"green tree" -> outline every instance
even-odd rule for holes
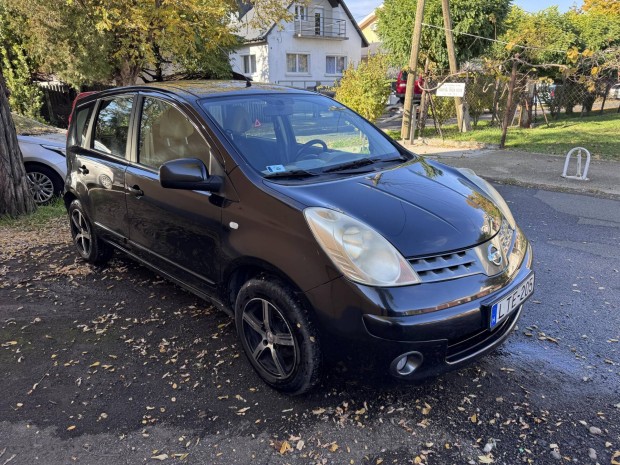
[[[490,38],[494,38],[503,31],[503,22],[509,11],[510,0],[451,0],[450,7],[453,25],[457,62],[461,64],[473,58],[479,57],[489,48],[490,42],[462,34],[467,33]],[[377,9],[378,23],[378,33],[383,43],[383,47],[388,51],[391,63],[402,68],[408,63],[411,46],[411,35],[416,9],[416,0],[385,0],[383,8]],[[426,0],[424,22],[436,27],[424,26],[422,30],[421,49],[421,63],[427,57],[441,69],[446,69],[448,65],[441,0]]]
[[[577,32],[581,47],[593,51],[597,51],[620,45],[620,12],[616,14],[610,14],[594,9],[586,11],[570,10],[566,15],[568,21]]]
[[[387,77],[388,65],[387,59],[382,55],[371,56],[366,62],[361,62],[356,69],[351,64],[344,73],[339,85],[336,89],[335,99],[346,105],[373,123],[383,114],[391,88],[390,82]]]
[[[500,38],[501,40],[510,43],[506,46],[496,43],[494,50],[496,56],[506,58],[517,53],[525,60],[533,64],[555,63],[562,64],[566,62],[566,53],[570,48],[578,43],[578,32],[568,20],[567,16],[559,12],[558,7],[554,6],[534,13],[527,12],[513,5],[505,23],[506,31]]]
[[[231,20],[239,5],[235,0],[32,0],[2,0],[28,18],[28,48],[31,54],[38,59],[44,71],[51,72],[75,86],[88,82],[114,80],[117,85],[134,84],[144,69],[151,70],[153,78],[161,78],[164,66],[177,70],[187,67],[192,71],[205,71],[220,75],[227,62],[226,51],[238,42]],[[257,16],[261,21],[276,20],[289,14],[285,5],[277,0],[254,0],[253,4],[260,8],[262,14]]]
[[[0,2],[0,67],[2,68],[6,84],[10,92],[9,99],[9,104],[14,112],[33,118],[39,118],[43,95],[41,89],[32,82],[32,76],[36,70],[36,64],[27,54],[22,39],[24,32],[23,28],[24,18],[7,9],[5,5]]]

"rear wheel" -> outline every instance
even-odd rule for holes
[[[318,334],[304,305],[295,296],[295,291],[277,279],[269,278],[257,278],[250,280],[243,285],[237,297],[235,308],[235,316],[237,332],[248,360],[261,378],[272,387],[280,391],[295,395],[305,393],[314,386],[320,377],[321,355]]]
[[[70,228],[73,241],[81,257],[87,261],[94,264],[103,264],[109,260],[113,253],[113,248],[101,240],[97,235],[89,220],[85,214],[80,201],[76,199],[72,201],[69,207]]]
[[[30,190],[31,193],[37,205],[44,205],[50,202],[54,197],[58,196],[62,193],[63,185],[61,177],[54,171],[48,167],[37,165],[28,165],[26,168],[27,178]]]

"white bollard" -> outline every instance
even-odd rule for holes
[[[588,170],[591,156],[589,151],[582,147],[575,147],[568,152],[566,158],[563,172],[561,176],[568,179],[574,179],[578,180],[587,181],[588,180],[587,175]],[[569,165],[571,156],[575,152],[577,152],[577,174],[574,176],[567,175]],[[582,152],[585,152],[587,157],[586,160],[585,167],[582,174]]]

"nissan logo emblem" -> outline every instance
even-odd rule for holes
[[[497,266],[501,265],[503,261],[503,258],[501,253],[495,245],[490,245],[488,249],[488,253],[487,257],[489,261]]]

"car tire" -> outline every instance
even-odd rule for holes
[[[74,243],[81,257],[88,262],[99,265],[106,263],[113,254],[113,248],[99,238],[92,225],[85,213],[80,201],[76,199],[72,201],[68,209],[71,234]]]
[[[321,350],[317,329],[302,301],[295,296],[296,292],[278,279],[266,276],[248,280],[240,289],[235,304],[235,320],[238,335],[247,358],[257,373],[268,385],[277,390],[292,395],[303,394],[312,388],[320,379],[321,359]]]
[[[55,171],[48,167],[39,165],[27,165],[26,168],[27,177],[30,190],[37,205],[45,205],[49,203],[56,197],[62,194],[63,188],[63,180]]]

